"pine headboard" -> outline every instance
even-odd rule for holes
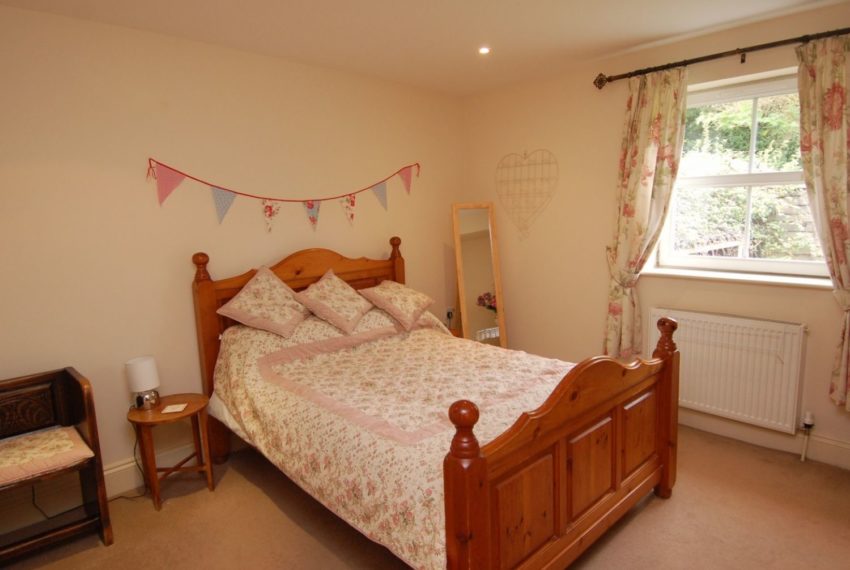
[[[298,251],[287,256],[269,268],[295,291],[301,290],[320,279],[331,268],[335,274],[356,289],[371,287],[387,279],[401,283],[405,283],[404,261],[399,249],[401,241],[400,237],[392,237],[389,241],[392,248],[388,259],[349,258],[331,250],[316,248]],[[206,395],[211,395],[214,388],[214,370],[220,344],[220,334],[235,322],[222,316],[215,312],[238,293],[241,289],[256,273],[256,268],[242,274],[218,280],[212,280],[207,269],[210,258],[206,253],[200,252],[193,255],[192,260],[196,267],[193,289],[195,315],[203,388]]]

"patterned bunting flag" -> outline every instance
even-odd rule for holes
[[[220,224],[223,220],[236,197],[235,193],[213,186],[211,186],[212,195]]]
[[[268,233],[272,231],[272,221],[275,216],[279,213],[280,207],[279,202],[271,200],[264,199],[262,200],[263,214],[265,219]]]
[[[185,179],[185,175],[159,163],[156,163],[155,174],[159,203],[161,206],[177,186]]]
[[[353,224],[354,219],[355,215],[355,210],[356,194],[350,194],[343,197],[339,201],[342,206],[346,216],[349,222]]]
[[[387,194],[386,196],[387,188],[385,181],[377,184],[371,188],[378,200],[381,204],[386,211],[387,209]]]
[[[318,222],[319,212],[321,201],[313,200],[308,200],[302,202],[307,212],[308,218],[314,230],[316,229]]]
[[[405,190],[408,194],[410,193],[412,174],[412,165],[406,167],[400,171],[399,170],[399,175],[402,180]]]

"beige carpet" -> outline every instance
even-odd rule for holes
[[[721,568],[820,569],[850,568],[850,472],[811,462],[801,463],[796,456],[760,448],[683,427],[680,438],[679,481],[670,500],[649,497],[572,566],[583,569],[644,569]],[[110,503],[116,544],[105,548],[95,536],[81,538],[20,561],[15,568],[211,568],[271,568],[304,569],[406,568],[399,560],[352,529],[296,487],[254,451],[237,452],[226,465],[216,468],[217,490],[211,494],[197,477],[177,480],[164,488],[165,505],[156,513],[149,499],[117,500]]]

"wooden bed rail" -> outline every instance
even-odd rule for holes
[[[475,403],[460,399],[450,407],[449,418],[457,429],[444,462],[447,561],[450,569],[562,568],[568,565],[653,488],[659,497],[670,498],[676,475],[678,376],[678,352],[672,336],[678,325],[673,319],[661,318],[657,325],[662,334],[651,360],[622,364],[608,357],[596,357],[577,364],[538,409],[523,414],[512,427],[482,448],[472,430],[480,415]]]

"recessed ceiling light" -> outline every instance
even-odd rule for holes
[[[478,49],[478,53],[482,55],[488,55],[491,51],[489,47],[487,46],[482,46]]]

